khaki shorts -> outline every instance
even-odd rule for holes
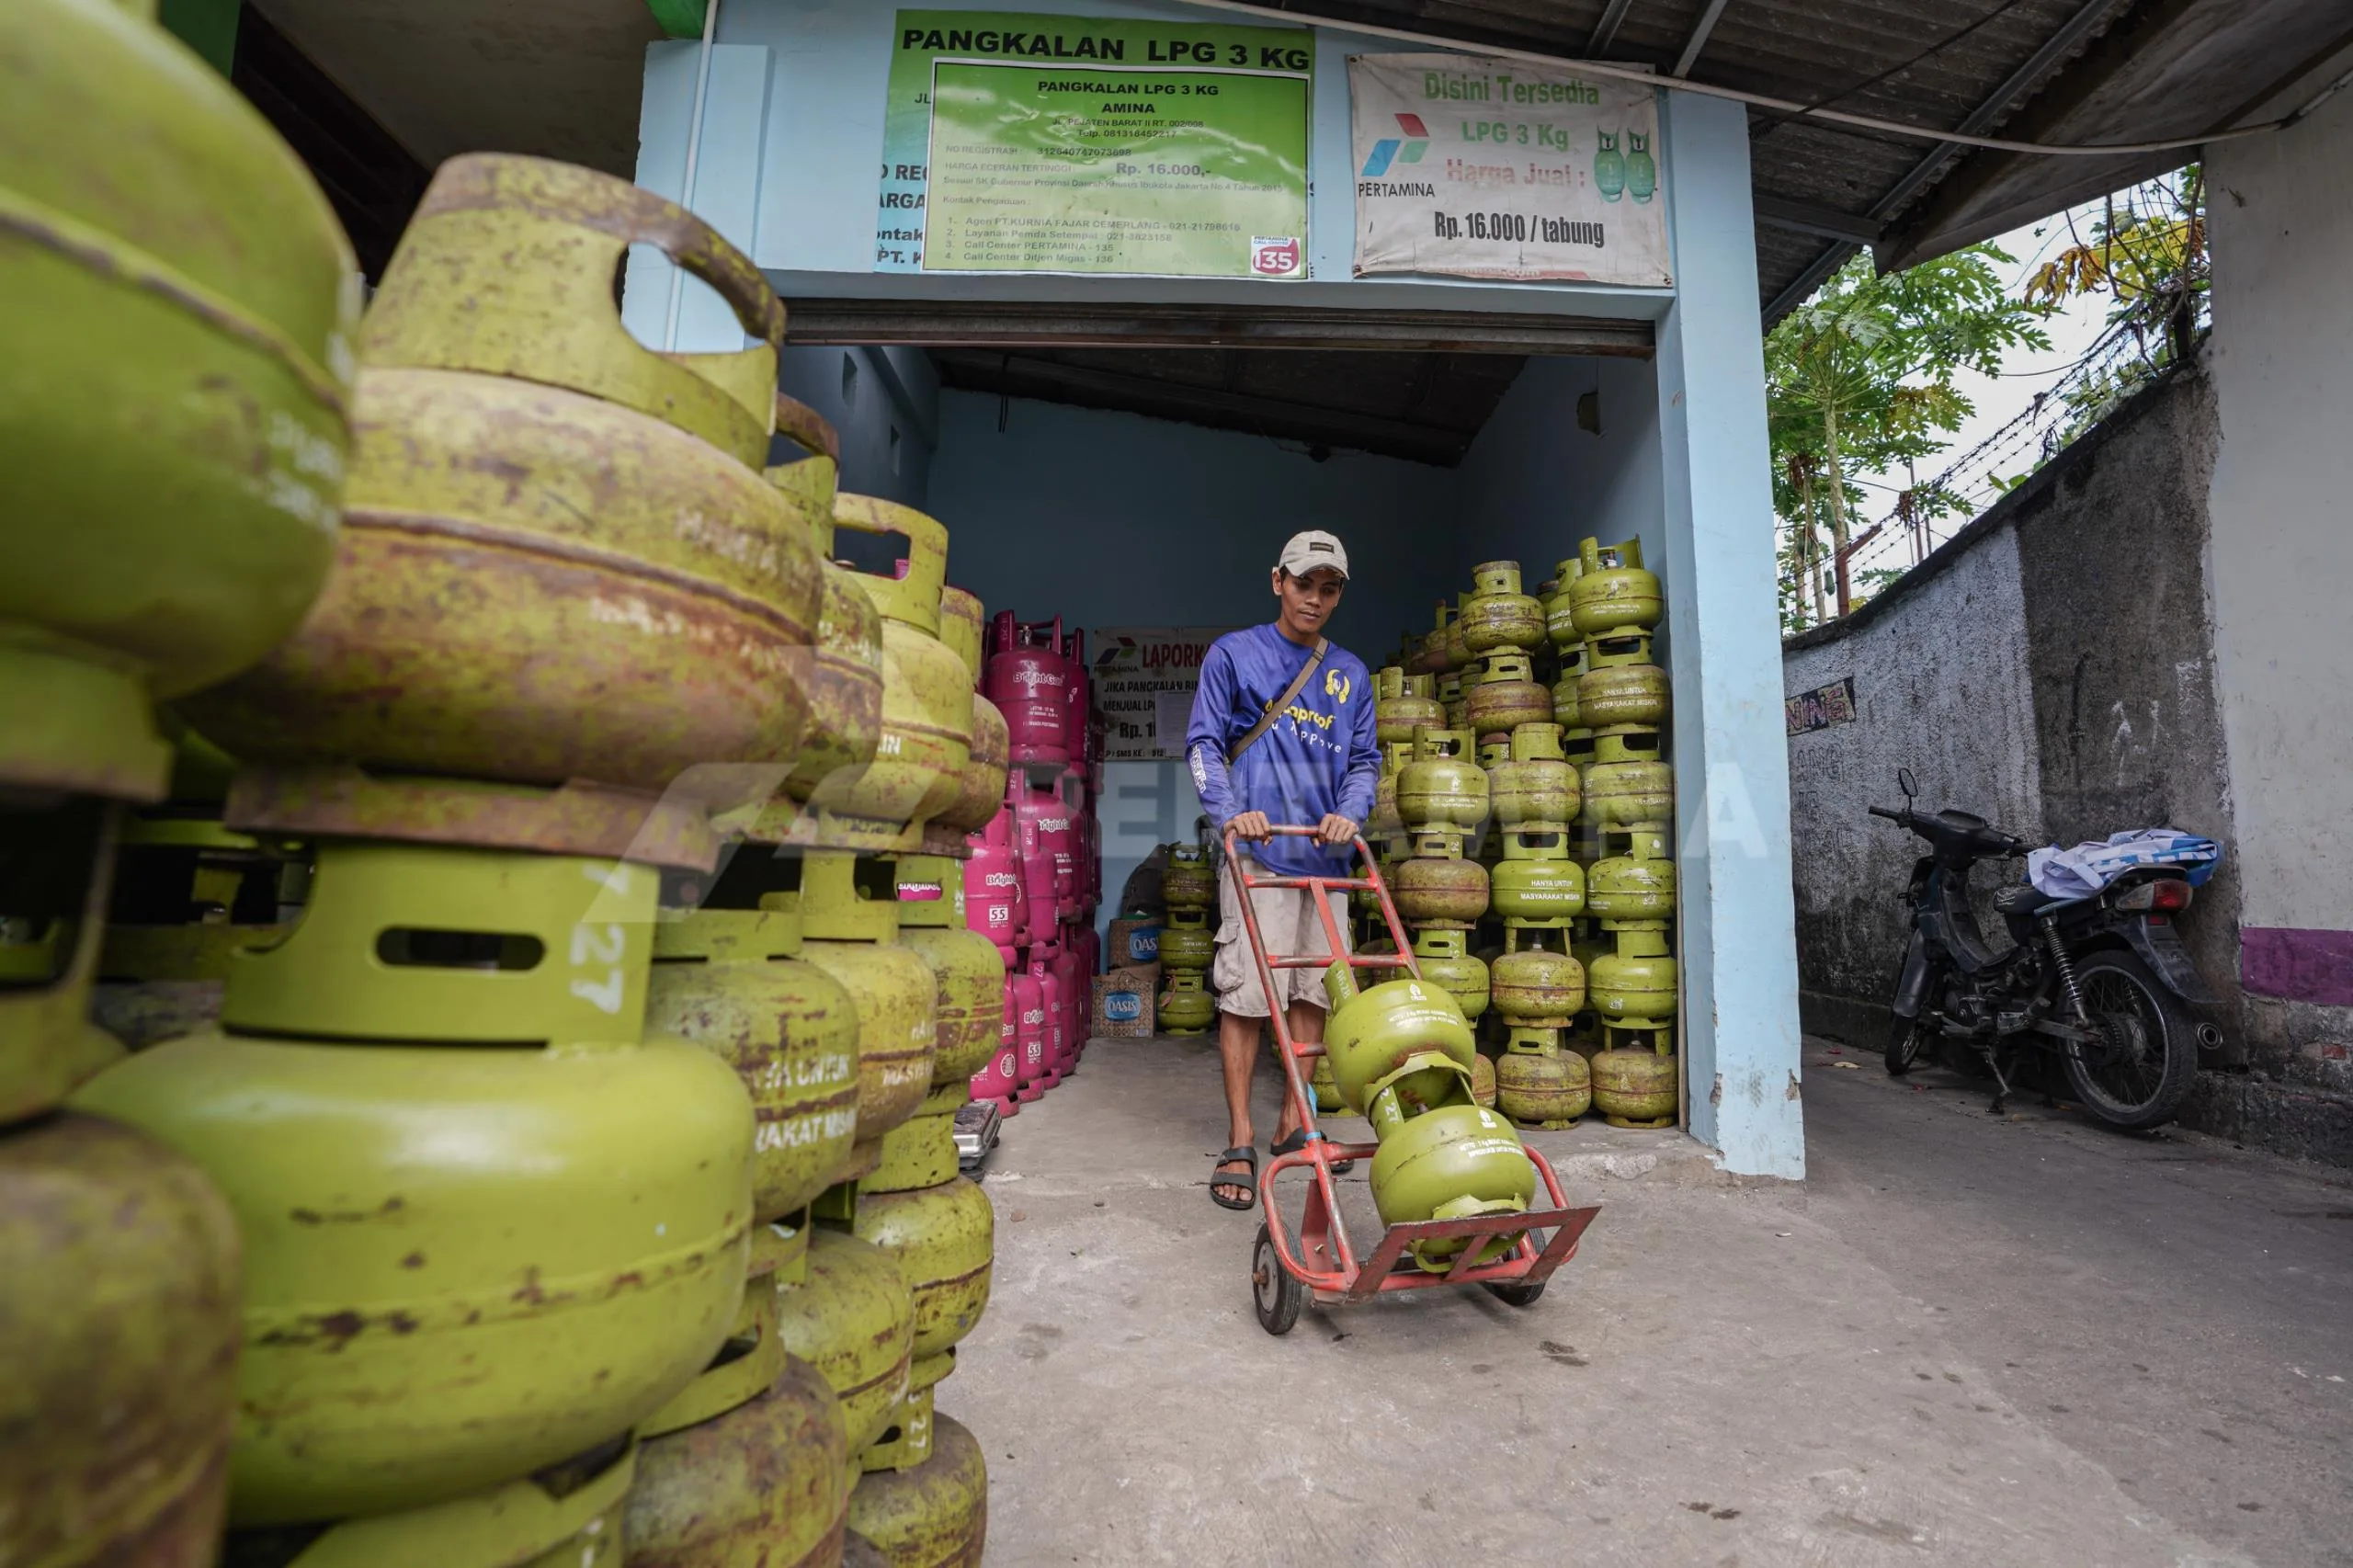
[[[1262,1019],[1268,1016],[1267,999],[1251,950],[1231,865],[1222,863],[1219,877],[1220,922],[1211,978],[1220,1012]],[[1260,890],[1251,894],[1260,936],[1270,957],[1308,953],[1328,955],[1329,946],[1311,892],[1303,888]],[[1319,1008],[1328,1007],[1321,967],[1273,970],[1277,994],[1287,1003],[1304,1002]],[[1346,892],[1328,893],[1346,951],[1347,906]],[[1265,870],[1255,859],[1244,857],[1250,875],[1258,876]]]

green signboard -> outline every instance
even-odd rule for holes
[[[897,17],[878,221],[877,271],[1026,272],[1298,278],[1307,276],[1307,163],[1313,97],[1313,37],[1307,30],[975,12],[901,11]]]

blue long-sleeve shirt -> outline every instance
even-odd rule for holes
[[[1230,768],[1226,754],[1289,686],[1313,652],[1289,641],[1273,623],[1233,631],[1217,640],[1204,659],[1187,734],[1187,755],[1195,787],[1208,814],[1220,828],[1244,811],[1262,811],[1273,824],[1313,825],[1335,812],[1362,824],[1371,809],[1380,769],[1371,677],[1362,661],[1335,645],[1295,699]],[[1330,875],[1347,864],[1352,849],[1323,846],[1300,837],[1279,836],[1251,852],[1279,875]]]

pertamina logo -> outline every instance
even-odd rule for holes
[[[1300,271],[1302,264],[1302,244],[1297,236],[1252,236],[1250,257],[1252,271],[1259,276],[1288,277]]]
[[[1401,137],[1381,139],[1375,143],[1362,169],[1362,177],[1377,178],[1388,172],[1393,164],[1415,165],[1421,161],[1428,146],[1429,132],[1420,117],[1410,113],[1399,113],[1394,116],[1403,133]]]

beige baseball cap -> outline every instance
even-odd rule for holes
[[[1319,568],[1334,569],[1344,581],[1348,577],[1348,563],[1345,548],[1334,534],[1322,530],[1304,530],[1293,535],[1284,547],[1279,561],[1279,567],[1294,577],[1302,577]]]

